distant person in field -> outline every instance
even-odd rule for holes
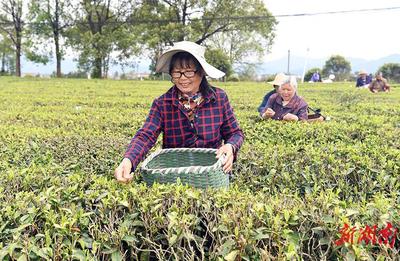
[[[356,84],[356,87],[359,88],[368,88],[370,83],[371,83],[372,79],[365,70],[360,70],[360,73],[359,71],[357,80]]]
[[[315,71],[317,72],[314,72],[312,76],[310,81],[313,82],[319,82],[321,81],[321,77],[319,73],[319,71]]]
[[[387,82],[387,81],[383,76],[381,72],[379,72],[375,75],[375,79],[371,82],[369,86],[369,90],[374,93],[381,92],[388,92],[390,91],[390,87]]]
[[[258,112],[261,113],[264,109],[267,104],[269,98],[275,93],[276,93],[279,87],[279,85],[286,76],[284,73],[277,73],[273,81],[267,83],[273,84],[274,89],[268,92],[264,97],[262,102],[258,108]]]
[[[156,66],[156,72],[165,72],[170,74],[173,85],[167,92],[154,100],[147,118],[142,128],[138,130],[136,134],[131,141],[120,164],[115,170],[114,175],[117,180],[124,183],[129,182],[132,178],[131,172],[135,170],[138,164],[155,144],[160,133],[163,132],[163,148],[217,148],[217,159],[225,153],[226,159],[222,168],[225,173],[231,171],[234,158],[241,146],[244,138],[226,94],[223,90],[212,86],[208,82],[206,76],[217,78],[223,77],[224,73],[206,62],[204,56],[205,48],[193,42],[183,41],[175,43],[173,47],[163,53],[158,60]]]
[[[323,79],[322,82],[323,83],[333,83],[334,78],[335,80],[335,75],[334,74],[330,74],[327,79]]]
[[[267,119],[281,120],[288,121],[306,121],[308,118],[308,105],[305,100],[297,95],[297,82],[295,76],[285,76],[278,85],[279,85],[278,91],[270,97],[265,108],[261,112],[262,118]]]

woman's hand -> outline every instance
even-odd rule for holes
[[[288,121],[297,121],[299,120],[298,116],[295,115],[291,113],[287,113],[283,118],[283,120]]]
[[[231,171],[232,169],[234,156],[233,153],[233,145],[232,145],[228,143],[224,145],[217,150],[217,153],[216,158],[219,159],[224,153],[226,157],[225,160],[225,162],[223,162],[223,171],[226,173]]]
[[[275,111],[272,109],[271,108],[267,108],[267,109],[262,116],[264,118],[271,118],[275,115]]]
[[[132,164],[129,158],[124,158],[121,162],[119,166],[115,169],[114,175],[118,182],[127,183],[131,181],[133,177],[131,174]]]

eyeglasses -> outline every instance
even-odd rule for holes
[[[173,79],[177,79],[181,78],[182,74],[187,78],[191,78],[194,77],[197,71],[198,70],[194,70],[194,71],[177,72],[173,72],[170,74]]]

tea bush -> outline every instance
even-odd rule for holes
[[[311,107],[322,109],[333,120],[322,123],[290,123],[260,120],[255,110],[270,87],[261,83],[214,83],[227,92],[246,138],[238,158],[229,190],[198,190],[181,184],[145,186],[137,170],[134,182],[128,185],[118,184],[112,175],[133,135],[143,124],[153,99],[167,90],[171,83],[151,81],[64,80],[21,79],[2,77],[0,84],[0,260],[283,260],[398,259],[400,232],[391,240],[396,240],[394,245],[357,243],[358,233],[354,235],[354,244],[334,244],[341,237],[340,230],[345,224],[359,228],[376,225],[382,229],[389,223],[400,229],[400,88],[394,84],[391,93],[370,94],[368,90],[358,90],[346,83],[300,85],[299,92],[308,102]],[[161,146],[159,139],[153,151]]]

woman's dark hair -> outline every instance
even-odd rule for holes
[[[207,94],[211,89],[211,85],[208,83],[204,70],[201,65],[195,57],[191,54],[187,52],[178,52],[172,56],[169,68],[170,75],[175,66],[177,66],[177,65],[181,68],[189,68],[191,61],[194,64],[197,72],[195,73],[201,73],[202,75],[202,80],[200,84],[200,91],[203,96],[206,96]]]

